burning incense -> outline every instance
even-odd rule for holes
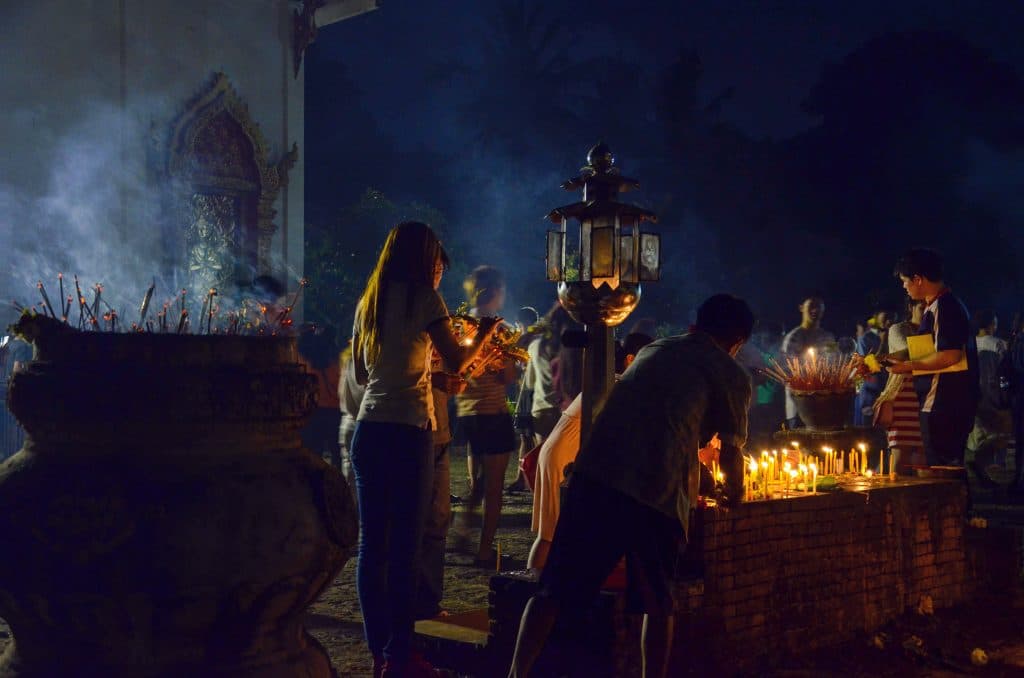
[[[284,327],[290,326],[292,322],[289,316],[296,304],[303,290],[308,284],[308,279],[303,278],[299,280],[299,287],[294,294],[291,301],[279,315],[275,323],[277,329]]]
[[[207,334],[212,333],[212,319],[215,313],[214,302],[214,297],[218,294],[216,288],[210,288],[207,298],[208,302],[208,314],[205,318],[207,322]],[[202,331],[202,321],[205,319],[201,315],[200,320],[200,331]]]
[[[84,296],[81,291],[78,277],[76,274],[74,277],[76,296],[79,302],[79,330],[82,330],[84,326],[84,313],[83,308],[85,304]]]
[[[148,310],[155,288],[155,279],[154,279],[144,295],[144,298],[140,307],[140,319],[138,324],[141,326],[145,324],[146,317]]]
[[[46,309],[53,318],[57,318],[49,299],[44,286],[41,280],[37,282],[37,287],[41,294]]]
[[[804,357],[786,357],[782,365],[772,357],[769,367],[762,368],[761,372],[772,379],[790,387],[793,391],[811,391],[839,393],[855,389],[854,379],[858,364],[857,355],[830,355],[820,356],[811,348]]]
[[[94,320],[100,316],[100,306],[103,289],[101,283],[96,283],[94,287],[95,295],[92,310],[92,315]]]
[[[207,314],[207,310],[211,297],[207,294],[204,298],[202,307],[199,316],[200,325],[199,327],[199,331],[202,332],[202,326]]]
[[[62,311],[61,318],[63,322],[67,323],[67,314],[64,310],[64,299],[65,295],[64,293],[63,274],[59,272],[58,274],[60,302],[62,307],[61,309]]]

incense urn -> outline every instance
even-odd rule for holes
[[[11,379],[9,407],[28,432],[24,448],[0,467],[0,530],[4,544],[0,567],[0,616],[9,622],[14,638],[0,662],[0,676],[72,675],[135,676],[331,676],[327,653],[302,627],[302,612],[337,575],[358,540],[356,514],[347,484],[335,470],[300,446],[299,430],[315,406],[315,380],[298,365],[294,338],[83,333],[37,320],[32,331],[36,356],[29,369]]]

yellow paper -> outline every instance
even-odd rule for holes
[[[933,336],[929,334],[913,335],[907,337],[909,360],[918,360],[928,356],[936,352]],[[960,361],[948,367],[938,370],[913,370],[913,376],[966,371],[968,367],[966,355],[966,350]]]

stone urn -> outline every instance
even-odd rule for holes
[[[0,615],[11,627],[13,640],[0,660],[0,676],[195,676],[316,677],[333,675],[326,652],[302,627],[302,613],[341,570],[357,542],[357,514],[347,485],[339,473],[301,446],[299,431],[315,404],[315,380],[298,365],[294,339],[239,336],[83,333],[37,316],[22,319],[18,328],[35,344],[35,361],[10,381],[9,407],[28,432],[24,448],[0,466]]]
[[[808,391],[793,390],[792,394],[799,417],[807,428],[815,430],[826,431],[840,430],[851,425],[852,421],[855,394],[853,390],[840,392]]]

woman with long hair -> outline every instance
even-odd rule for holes
[[[357,306],[353,334],[353,360],[358,382],[366,385],[352,442],[352,460],[355,472],[360,520],[360,535],[356,579],[367,641],[374,660],[374,676],[436,676],[436,671],[411,648],[415,611],[415,572],[433,481],[433,453],[432,432],[435,428],[430,367],[432,349],[437,351],[449,372],[461,373],[493,334],[497,319],[482,318],[478,336],[469,346],[460,346],[450,327],[448,310],[437,289],[449,261],[439,240],[426,224],[406,221],[392,228]]]

